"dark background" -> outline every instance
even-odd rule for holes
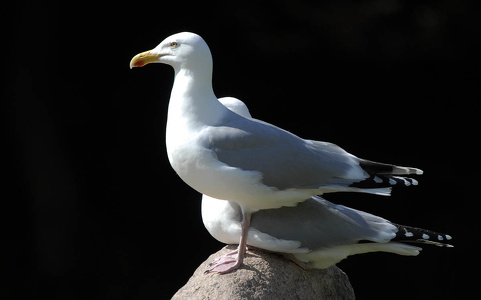
[[[418,258],[379,253],[354,256],[338,264],[349,276],[359,299],[461,299],[460,293],[474,295],[479,271],[479,160],[476,145],[479,141],[479,50],[480,34],[479,7],[474,1],[407,1],[395,0],[347,1],[312,1],[288,0],[251,3],[226,1],[185,3],[173,1],[100,2],[92,6],[79,2],[15,1],[4,17],[3,48],[8,51],[1,61],[6,74],[2,99],[3,143],[2,169],[4,174],[0,212],[1,299],[167,299],[185,283],[200,263],[222,246],[207,233],[200,220],[200,195],[182,182],[168,164],[165,149],[166,112],[174,74],[170,66],[155,65],[129,71],[128,63],[135,54],[153,48],[167,36],[184,30],[198,33],[208,42],[214,57],[214,86],[217,96],[233,96],[244,100],[253,115],[306,138],[334,142],[359,157],[406,166],[416,166],[426,171],[417,187],[396,189],[391,197],[354,194],[329,194],[326,199],[383,216],[394,222],[452,234],[455,248],[426,247]]]

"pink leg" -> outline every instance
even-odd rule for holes
[[[243,213],[243,219],[241,225],[242,232],[239,244],[238,249],[223,256],[215,260],[209,265],[213,266],[204,273],[216,272],[222,274],[230,272],[240,267],[243,261],[246,252],[247,246],[246,248],[248,230],[250,226],[250,222],[252,213]]]

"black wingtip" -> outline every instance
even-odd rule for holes
[[[358,188],[367,189],[396,186],[405,186],[418,185],[418,181],[414,178],[406,177],[406,175],[420,175],[424,172],[418,168],[403,167],[361,159],[359,161],[359,165],[363,170],[369,174],[369,177],[357,182],[352,183],[350,186]]]
[[[350,186],[360,188],[368,189],[384,187],[401,186],[405,186],[418,185],[418,181],[416,179],[408,177],[388,175],[372,174],[371,173],[370,177],[357,182],[352,183]]]
[[[361,167],[369,173],[375,174],[394,175],[411,175],[413,174],[420,175],[424,174],[422,170],[417,168],[397,166],[396,165],[381,163],[363,159],[360,159],[359,163],[360,167]]]
[[[399,229],[393,241],[397,241],[409,243],[419,243],[435,245],[441,247],[454,247],[450,244],[446,242],[452,240],[451,236],[447,234],[439,233],[425,229],[407,226],[395,224],[394,225]]]

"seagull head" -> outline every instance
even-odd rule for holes
[[[176,69],[187,68],[192,68],[200,64],[203,65],[208,64],[212,65],[212,59],[210,51],[205,41],[198,34],[187,32],[183,32],[172,35],[165,39],[155,48],[138,54],[133,57],[130,63],[130,68],[137,67],[142,67],[150,63],[164,63],[170,65]]]

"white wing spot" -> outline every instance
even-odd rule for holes
[[[444,239],[441,235],[438,235],[438,240],[440,240],[440,241]]]
[[[408,232],[406,229],[405,232],[406,230],[405,235],[407,237],[412,237],[413,235],[413,233],[412,232]]]
[[[447,240],[451,240],[453,238],[449,235],[445,235],[445,236]]]
[[[427,240],[430,239],[430,236],[426,234],[424,234],[423,233],[422,238]]]
[[[399,180],[402,180],[404,185],[408,186],[411,185],[411,182],[403,177],[397,176],[393,176],[393,178],[395,178]]]

